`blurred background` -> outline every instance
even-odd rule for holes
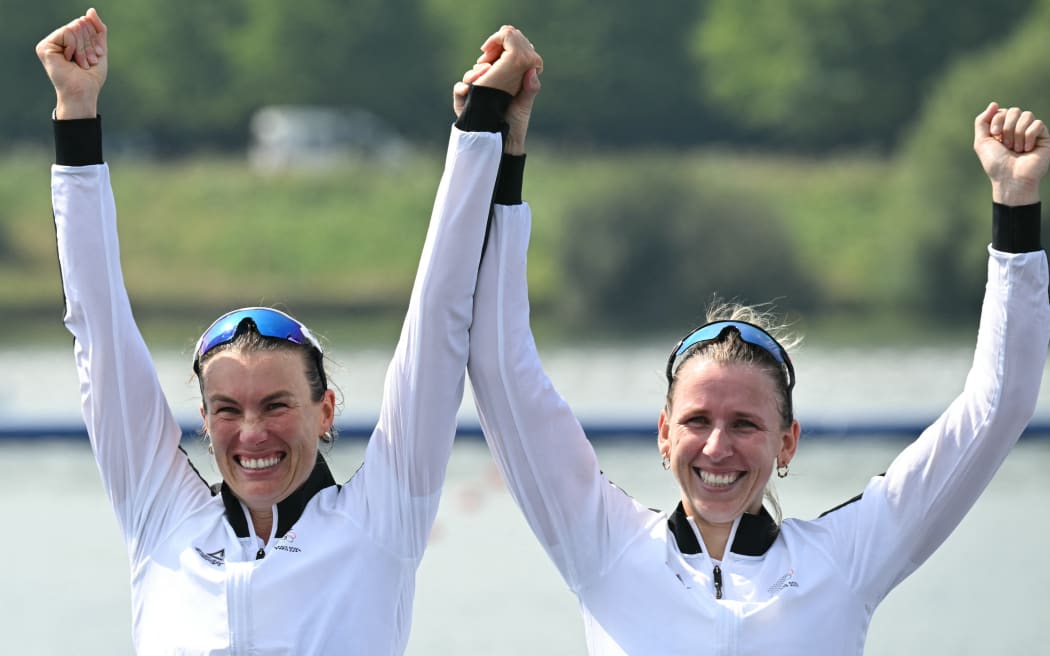
[[[110,71],[100,108],[119,212],[124,273],[135,310],[176,413],[191,432],[196,426],[196,391],[189,379],[189,350],[202,329],[226,308],[259,304],[283,306],[328,338],[343,398],[344,441],[332,453],[346,478],[377,410],[383,369],[396,341],[443,161],[453,82],[475,61],[481,41],[505,22],[523,28],[547,62],[529,139],[525,194],[534,214],[529,279],[538,342],[553,379],[609,454],[608,472],[650,506],[673,506],[675,491],[661,473],[652,437],[661,397],[660,368],[673,341],[699,320],[712,296],[771,303],[807,337],[797,356],[799,415],[809,436],[798,459],[812,467],[798,491],[782,492],[786,514],[811,516],[852,496],[961,389],[973,341],[990,236],[990,188],[972,149],[972,119],[992,100],[1050,115],[1050,0],[907,2],[903,0],[704,0],[693,2],[450,0],[227,0],[220,2],[137,0],[95,5],[110,29]],[[37,536],[53,566],[0,570],[22,602],[0,614],[0,628],[19,653],[128,653],[126,565],[83,434],[69,338],[61,325],[62,302],[48,189],[53,91],[32,50],[38,39],[87,8],[66,0],[0,1],[5,33],[0,48],[0,323],[0,512]],[[489,515],[473,514],[482,481],[492,480],[468,393],[460,413],[465,435],[450,468],[450,502],[442,509],[440,555],[423,562],[411,653],[584,653],[576,610],[497,483],[483,488]],[[1019,512],[1050,501],[1050,401],[1044,385],[1035,424],[1018,449],[1015,476],[1000,476],[956,537],[898,593],[876,617],[869,653],[996,653],[1009,636],[1015,653],[1046,653],[1034,629],[1050,610],[1024,562],[1050,535]],[[524,575],[494,589],[492,571],[476,576],[478,546],[523,564]],[[974,561],[988,558],[1003,572],[998,595],[1012,599],[1009,613],[970,584]],[[88,576],[82,594],[69,594],[76,576]],[[50,508],[64,520],[40,519],[39,507]],[[509,597],[494,609],[488,594]]]

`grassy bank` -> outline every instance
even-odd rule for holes
[[[229,306],[276,303],[336,325],[352,315],[377,334],[385,333],[404,310],[442,165],[442,152],[414,155],[394,164],[371,161],[349,162],[335,170],[264,175],[251,170],[240,158],[200,157],[168,163],[116,159],[110,163],[119,208],[124,277],[141,321],[161,334],[173,323],[197,326]],[[574,213],[613,191],[628,188],[645,199],[646,188],[633,189],[634,181],[672,175],[699,195],[717,193],[771,208],[768,218],[786,238],[778,247],[802,262],[826,305],[863,313],[856,300],[880,296],[878,271],[898,241],[908,238],[883,217],[880,193],[889,167],[882,159],[859,157],[811,160],[714,151],[692,152],[571,153],[540,147],[530,153],[525,192],[535,214],[530,259],[530,288],[540,321],[549,320],[549,332],[558,333],[556,310],[564,276],[559,256],[563,240],[587,238],[573,232]],[[8,316],[55,322],[61,300],[48,191],[49,152],[27,150],[0,158],[0,306]]]

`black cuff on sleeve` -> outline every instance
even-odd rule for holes
[[[1041,202],[1022,206],[1008,206],[993,202],[993,224],[992,247],[997,250],[1010,253],[1021,253],[1037,251],[1042,249],[1041,244],[1040,226],[1041,220]]]
[[[493,197],[493,203],[501,205],[517,205],[522,203],[522,189],[526,155],[514,155],[502,154]]]
[[[464,108],[455,125],[460,130],[470,132],[501,132],[505,124],[504,116],[512,98],[510,94],[498,89],[471,85]]]
[[[53,120],[53,126],[55,145],[55,160],[58,165],[79,166],[85,166],[103,163],[102,149],[101,116],[90,119]]]

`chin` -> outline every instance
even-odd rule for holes
[[[733,522],[745,513],[749,512],[747,504],[741,503],[732,503],[728,504],[724,503],[694,503],[693,506],[700,518],[709,523],[720,524]]]

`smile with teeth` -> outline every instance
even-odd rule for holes
[[[694,470],[703,482],[706,485],[714,487],[725,487],[734,483],[745,474],[741,472],[730,472],[718,474],[706,471],[699,468],[694,468]]]
[[[279,454],[270,457],[262,458],[249,458],[241,456],[236,457],[237,462],[245,469],[254,470],[260,470],[269,468],[274,466],[284,459],[284,454]]]

